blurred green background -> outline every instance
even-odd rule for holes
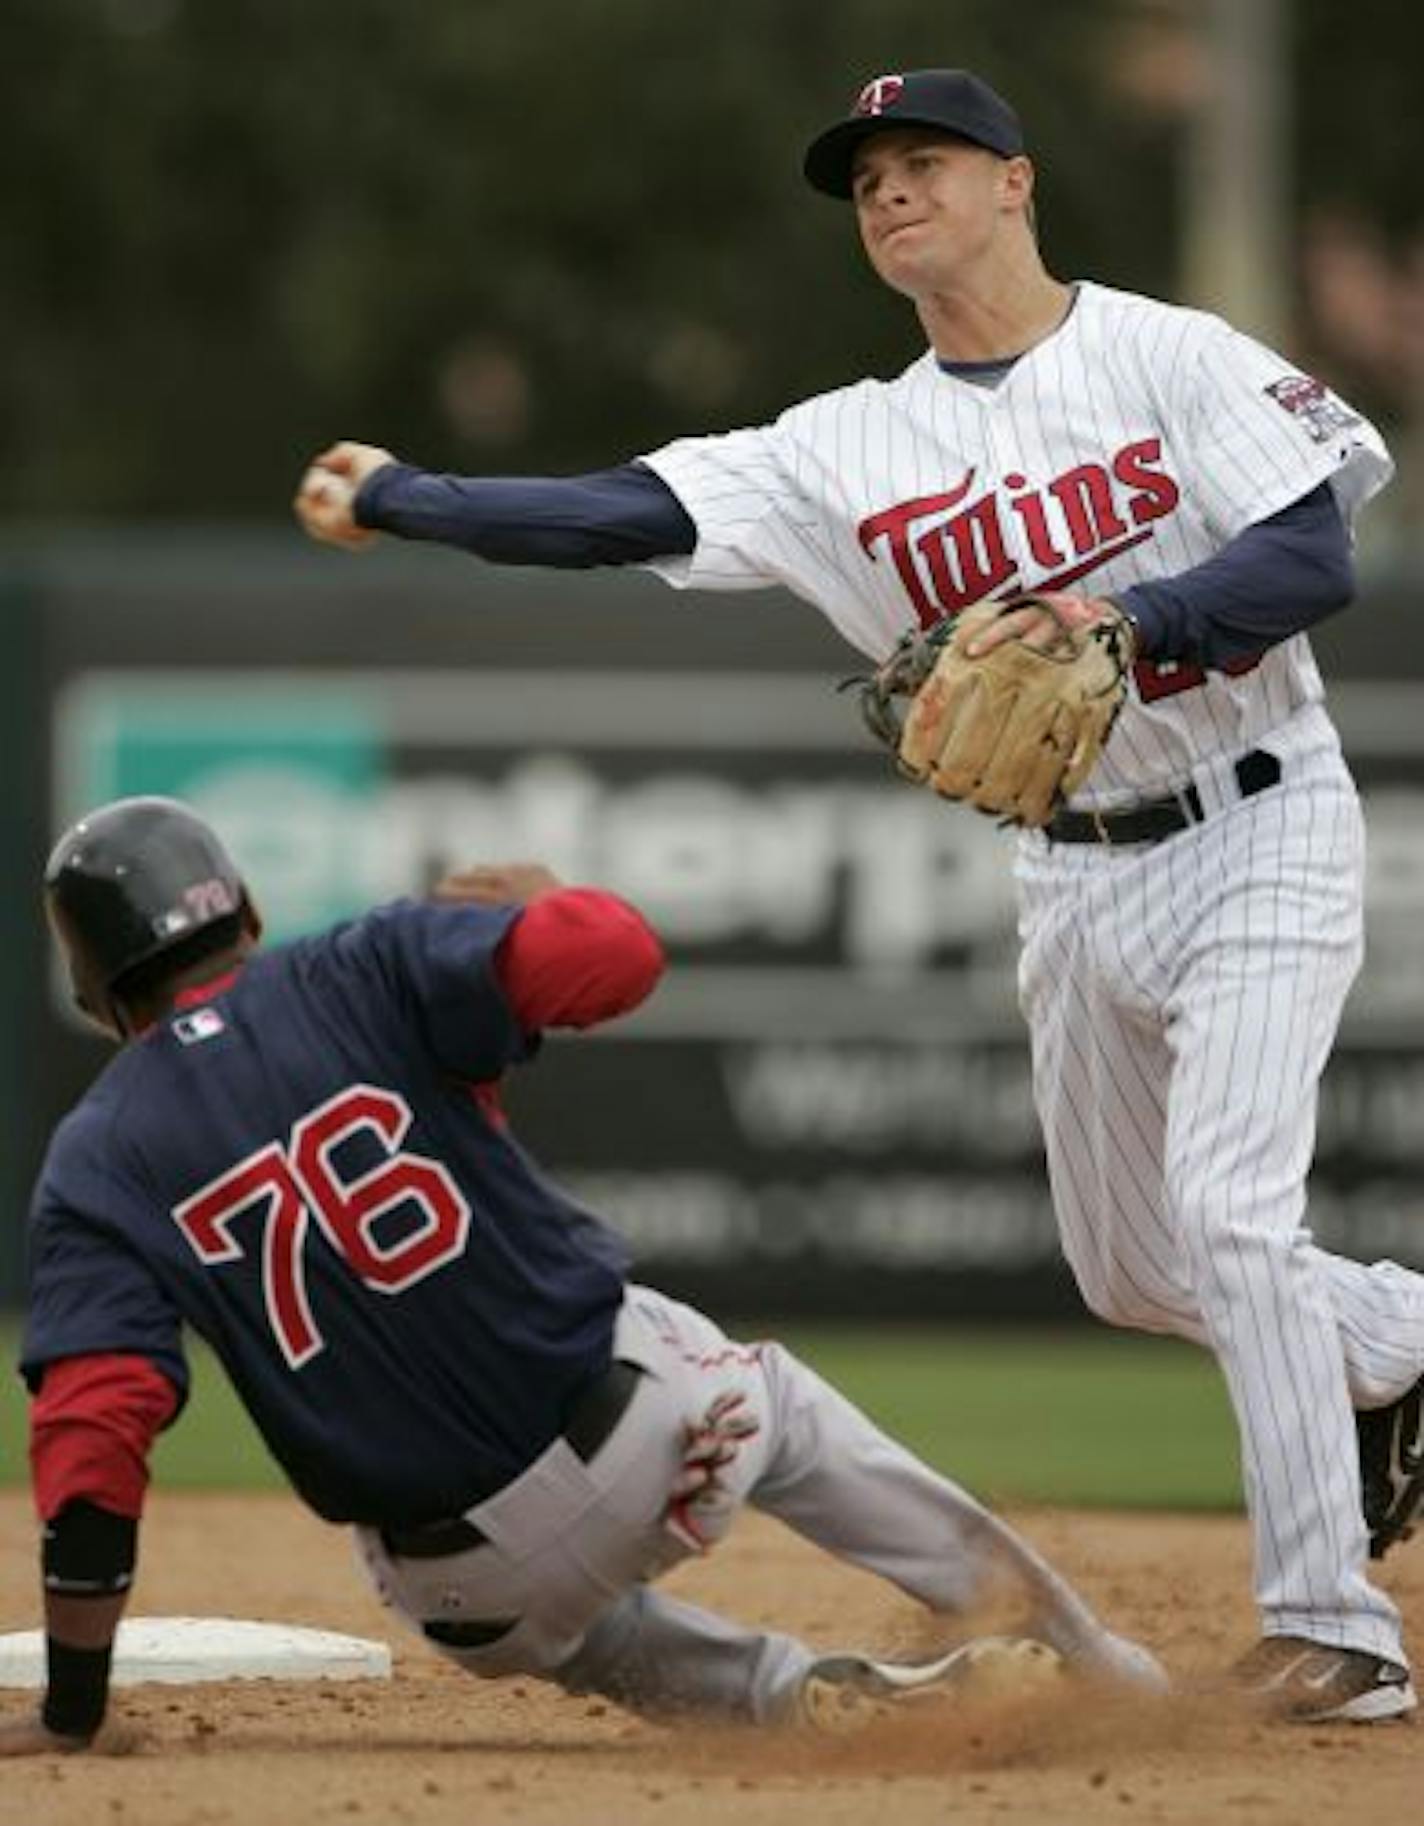
[[[1232,1507],[1240,1500],[1234,1430],[1219,1374],[1206,1355],[1176,1342],[1079,1329],[987,1331],[844,1326],[767,1327],[898,1438],[940,1469],[989,1501],[1204,1510]],[[283,1482],[206,1350],[193,1351],[194,1390],[188,1409],[155,1454],[154,1477],[164,1487],[277,1488]],[[23,1401],[17,1381],[0,1380],[0,1483],[23,1481]],[[759,1335],[756,1325],[738,1325],[741,1336]],[[7,1358],[13,1358],[13,1334],[3,1337]]]

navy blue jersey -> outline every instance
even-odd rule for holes
[[[472,1089],[530,1053],[494,972],[494,951],[518,909],[399,903],[316,937],[254,956],[205,1000],[181,1008],[122,1051],[56,1131],[38,1183],[31,1218],[32,1290],[21,1364],[33,1387],[46,1363],[85,1353],[144,1354],[185,1393],[184,1320],[212,1344],[268,1445],[303,1498],[328,1520],[398,1524],[452,1514],[516,1474],[557,1435],[574,1390],[607,1365],[627,1264],[621,1240],[553,1187]]]

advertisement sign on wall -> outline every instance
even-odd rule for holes
[[[669,947],[671,971],[651,1003],[607,1035],[554,1046],[510,1091],[519,1126],[559,1176],[630,1235],[645,1271],[680,1289],[746,1309],[1048,1313],[1075,1310],[1048,1207],[1015,986],[1011,837],[989,822],[907,789],[878,764],[820,673],[315,668],[301,673],[231,668],[95,668],[71,676],[56,702],[55,821],[118,793],[158,791],[185,797],[225,833],[279,939],[429,886],[446,869],[480,859],[541,858],[566,877],[615,887],[647,912]],[[1371,834],[1370,953],[1325,1090],[1312,1224],[1323,1242],[1424,1264],[1424,871],[1416,835],[1424,818],[1424,720],[1389,687],[1352,683],[1336,702],[1368,800]]]

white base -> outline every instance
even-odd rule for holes
[[[384,1643],[312,1628],[225,1618],[177,1617],[126,1618],[118,1627],[112,1673],[114,1685],[132,1685],[146,1682],[180,1684],[254,1678],[293,1680],[390,1679],[391,1651]],[[0,1687],[40,1688],[46,1682],[44,1633],[36,1630],[0,1635]]]

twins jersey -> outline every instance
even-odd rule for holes
[[[46,1362],[95,1352],[145,1355],[185,1394],[184,1320],[210,1341],[275,1457],[309,1505],[329,1520],[392,1524],[450,1515],[517,1475],[558,1433],[573,1393],[608,1365],[627,1264],[621,1241],[545,1181],[479,1088],[530,1052],[494,972],[494,951],[518,909],[396,903],[323,935],[258,955],[125,1047],[56,1132],[37,1187],[32,1215],[32,1291],[21,1365],[33,1384]]]
[[[1029,590],[1070,589],[1098,596],[1197,566],[1242,531],[1329,481],[1346,519],[1388,479],[1392,466],[1377,431],[1328,390],[1214,316],[1085,283],[1064,322],[991,389],[942,371],[931,350],[890,383],[869,379],[793,406],[768,426],[677,441],[642,459],[672,488],[698,527],[692,555],[655,561],[650,567],[678,588],[745,589],[779,582],[818,607],[849,642],[879,661],[911,625],[927,626],[976,602]],[[1109,806],[1181,785],[1200,760],[1243,752],[1322,692],[1308,640],[1300,634],[1225,672],[1143,660],[1105,753],[1075,805]]]

